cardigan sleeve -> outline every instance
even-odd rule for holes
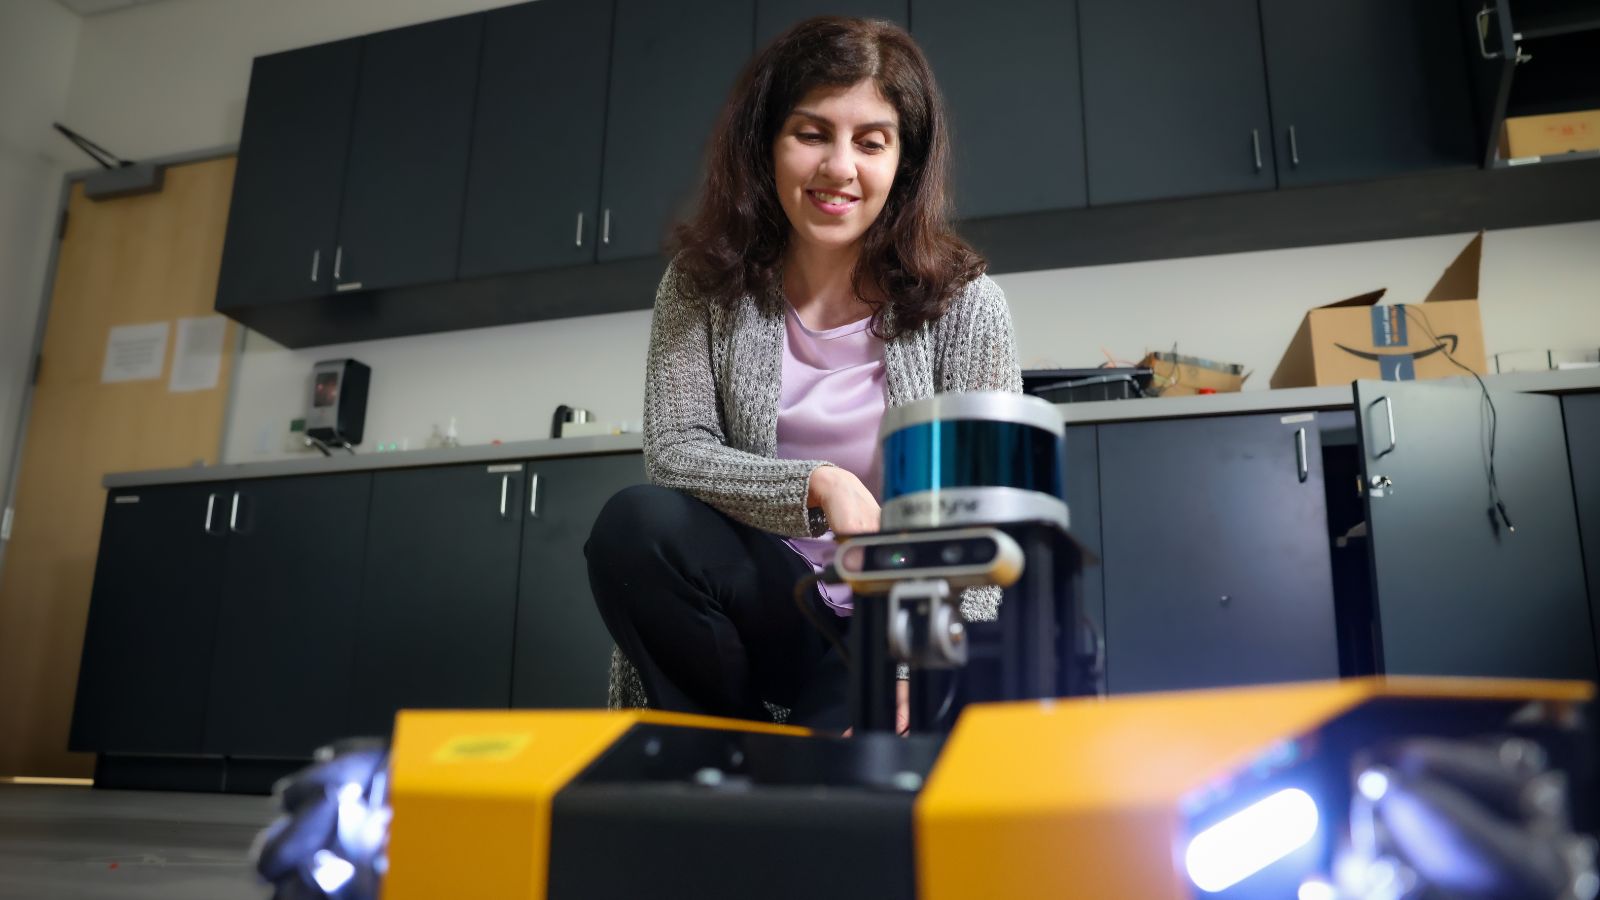
[[[644,458],[650,482],[689,494],[736,520],[770,532],[790,536],[810,536],[806,504],[811,472],[826,461],[775,459],[727,446],[712,362],[711,302],[690,294],[674,267],[669,266],[658,289],[654,306],[646,374],[644,424]]]

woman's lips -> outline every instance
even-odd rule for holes
[[[851,199],[841,203],[823,200],[817,192],[805,191],[807,198],[815,207],[827,214],[835,216],[841,216],[845,214],[858,203],[860,199]]]

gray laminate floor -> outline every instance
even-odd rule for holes
[[[97,790],[91,788],[0,784],[0,900],[235,900],[261,900],[271,893],[255,879],[246,858],[253,836],[273,818],[272,800],[267,797]]]

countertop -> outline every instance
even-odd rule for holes
[[[370,470],[479,463],[488,464],[545,458],[641,451],[642,434],[626,434],[514,442],[501,444],[304,458],[107,474],[102,484],[109,489],[172,484],[322,474]],[[1229,415],[1291,410],[1304,411],[1345,408],[1354,402],[1349,386],[1325,386],[1194,396],[1057,404],[1065,424],[1088,424],[1153,419]],[[1483,377],[1490,390],[1548,393],[1561,393],[1600,390],[1600,369],[1569,370],[1489,375]],[[1470,377],[1437,380],[1465,388],[1477,387]]]

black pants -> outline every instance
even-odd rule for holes
[[[809,565],[775,535],[741,524],[686,494],[651,484],[627,488],[612,497],[599,515],[585,549],[592,591],[601,615],[615,641],[639,671],[652,708],[770,721],[763,700],[791,709],[790,723],[840,730],[848,724],[848,672],[830,643],[793,601],[796,582],[812,572]],[[831,613],[814,587],[806,596],[817,620],[836,630],[842,643],[850,620]]]

